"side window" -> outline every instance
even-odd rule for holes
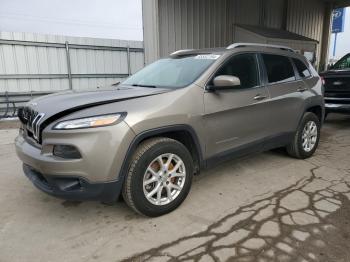
[[[350,68],[350,56],[349,54],[347,55],[342,58],[337,62],[334,64],[333,69],[345,69]]]
[[[240,79],[242,88],[251,88],[259,85],[258,74],[258,69],[257,62],[255,54],[239,54],[229,59],[229,61],[224,64],[217,72],[214,76],[225,75],[230,75],[238,77]]]
[[[293,67],[289,58],[284,56],[267,54],[262,54],[262,56],[266,69],[269,84],[270,83],[277,83],[291,81],[296,80],[295,75]]]
[[[302,78],[306,78],[310,76],[311,76],[311,74],[309,70],[305,64],[301,60],[297,59],[293,59],[293,61],[296,67],[299,74]]]

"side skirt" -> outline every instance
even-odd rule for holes
[[[236,148],[231,149],[215,155],[205,160],[204,169],[211,168],[219,164],[227,161],[245,156],[253,153],[257,153],[262,152],[281,147],[287,146],[291,142],[294,137],[294,132],[283,133],[279,135],[275,136],[269,137],[255,141],[246,145],[240,146]]]

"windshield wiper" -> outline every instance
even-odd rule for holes
[[[138,84],[132,84],[132,86],[141,87],[155,88],[158,87],[154,85],[150,85]]]

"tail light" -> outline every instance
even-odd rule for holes
[[[321,81],[324,86],[325,84],[325,79],[322,75],[320,78],[321,78]]]
[[[325,96],[325,78],[322,76],[320,76],[320,77],[322,84],[322,95]]]

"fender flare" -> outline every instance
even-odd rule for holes
[[[205,164],[203,159],[203,155],[202,151],[197,134],[191,126],[184,124],[176,124],[178,125],[173,125],[161,127],[156,128],[147,130],[137,134],[130,144],[125,156],[118,175],[118,181],[124,183],[124,180],[127,174],[129,165],[132,158],[132,156],[140,142],[146,139],[166,133],[180,131],[184,131],[189,132],[193,140],[198,154],[198,158],[200,167],[204,166]]]

